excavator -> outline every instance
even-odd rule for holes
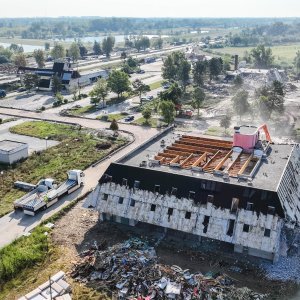
[[[261,125],[258,129],[258,131],[263,130],[265,135],[266,141],[269,141],[267,142],[272,143],[271,137],[268,129],[266,124]]]

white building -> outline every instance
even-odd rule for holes
[[[0,141],[0,163],[7,164],[11,165],[12,164],[22,159],[24,159],[28,157],[28,145],[25,143],[18,142],[7,140],[2,140],[4,141]]]

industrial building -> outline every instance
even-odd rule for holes
[[[109,220],[133,225],[142,222],[188,233],[229,243],[234,251],[268,259],[274,261],[278,259],[282,226],[297,227],[300,221],[300,148],[298,144],[273,144],[266,125],[260,127],[244,126],[236,127],[233,140],[216,139],[200,136],[183,134],[170,128],[152,139],[116,162],[111,164],[100,179],[99,184],[84,204],[99,211],[101,220]]]
[[[28,145],[25,143],[7,140],[4,140],[0,141],[0,163],[5,164],[11,165],[12,164],[28,157]]]

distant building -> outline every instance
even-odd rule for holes
[[[139,222],[147,223],[192,234],[225,242],[235,251],[276,261],[279,256],[281,229],[285,225],[292,227],[300,224],[300,144],[273,144],[266,127],[241,126],[237,127],[232,141],[184,134],[170,129],[160,134],[116,162],[111,164],[100,179],[99,184],[89,197],[85,205],[96,209],[100,214],[100,219],[135,225]]]
[[[40,68],[23,67],[19,67],[18,72],[21,77],[22,82],[22,75],[26,73],[33,73],[39,75],[39,82],[38,89],[46,91],[52,91],[52,80],[55,75],[59,77],[65,89],[68,90],[72,89],[72,87],[77,86],[82,87],[90,84],[94,82],[99,78],[108,78],[108,72],[100,69],[96,70],[91,70],[87,71],[79,72],[73,69],[71,63],[55,62],[53,65],[52,69]]]
[[[18,142],[9,140],[4,140],[0,141],[0,163],[11,165],[12,164],[28,157],[28,145],[25,143]]]

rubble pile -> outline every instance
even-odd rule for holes
[[[136,298],[140,300],[161,299],[199,299],[203,300],[218,299],[257,299],[257,300],[265,298],[265,295],[260,295],[246,288],[239,289],[234,286],[232,280],[227,276],[219,273],[215,274],[204,275],[200,272],[192,273],[188,270],[183,270],[178,266],[170,266],[159,264],[156,254],[155,249],[151,247],[145,242],[135,238],[127,241],[121,244],[117,244],[103,251],[99,250],[97,245],[91,249],[80,254],[80,261],[75,265],[71,275],[76,280],[85,283],[89,282],[101,290],[115,292],[119,299],[131,299]]]

